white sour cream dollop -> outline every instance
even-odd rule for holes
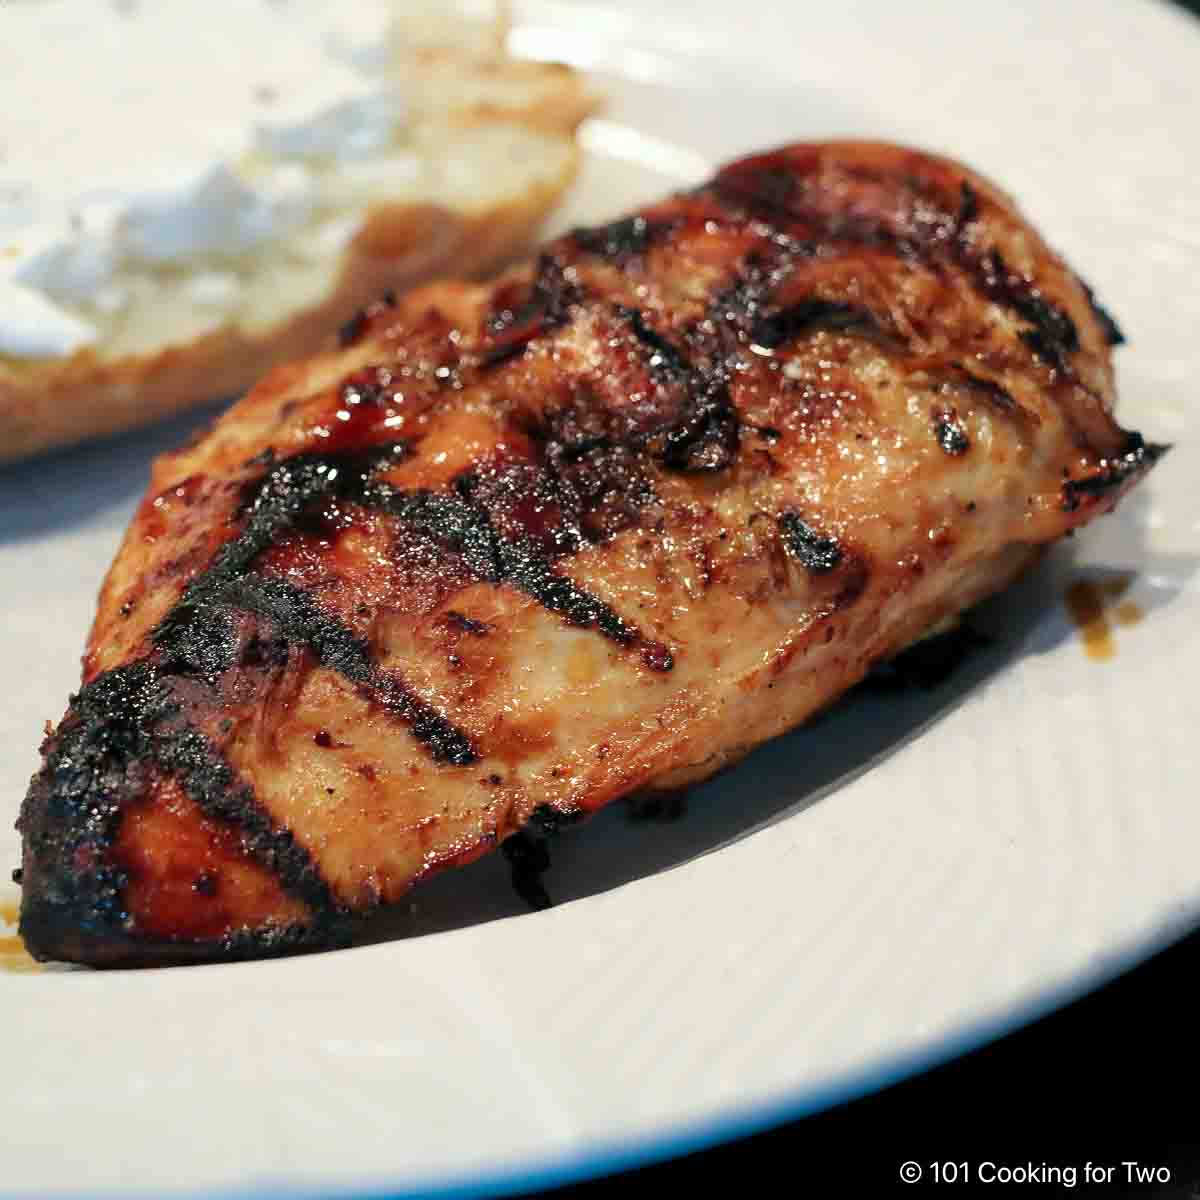
[[[117,312],[125,301],[120,280],[125,268],[176,268],[197,272],[196,287],[214,297],[227,293],[232,279],[220,264],[293,232],[311,217],[316,199],[312,172],[333,161],[350,166],[387,149],[404,119],[404,104],[395,79],[389,0],[44,0],[0,5],[0,354],[21,358],[65,357],[97,340],[88,314]]]

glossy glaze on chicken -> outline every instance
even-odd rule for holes
[[[80,691],[51,735],[19,820],[24,837],[22,932],[35,955],[111,964],[253,956],[344,941],[353,917],[395,900],[429,873],[472,860],[527,825],[556,827],[631,792],[690,784],[804,720],[926,631],[1012,581],[1049,543],[1112,506],[1159,453],[1115,424],[1109,348],[1120,334],[1083,286],[990,183],[948,161],[888,145],[801,145],[734,163],[705,186],[602,228],[574,231],[492,285],[438,284],[395,305],[382,300],[345,329],[340,350],[274,372],[195,444],[163,459],[103,588]]]

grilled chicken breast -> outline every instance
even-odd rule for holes
[[[22,935],[38,957],[116,964],[255,956],[344,941],[353,917],[395,900],[428,874],[472,860],[523,828],[552,829],[631,792],[698,781],[808,717],[929,629],[1012,581],[1051,542],[1114,505],[1161,451],[1115,424],[1109,348],[1121,336],[1089,292],[992,184],[955,163],[885,144],[803,144],[733,163],[707,185],[602,228],[574,231],[492,285],[445,284],[369,308],[343,331],[341,349],[274,372],[195,444],[163,458],[102,590],[79,691],[48,738],[18,824],[24,835]]]

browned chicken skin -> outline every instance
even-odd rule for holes
[[[21,931],[35,955],[104,964],[252,956],[343,941],[352,917],[394,900],[431,872],[475,858],[527,824],[555,827],[632,791],[697,781],[807,718],[930,628],[1009,583],[1049,543],[1113,505],[1159,453],[1114,423],[1109,347],[1120,335],[1083,285],[988,182],[948,161],[883,144],[799,145],[730,165],[708,185],[601,229],[575,231],[491,286],[435,285],[395,306],[382,301],[344,331],[342,350],[274,372],[196,444],[163,458],[103,588],[79,694],[47,742],[19,822],[25,838]]]

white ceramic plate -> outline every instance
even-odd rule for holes
[[[1125,422],[1179,446],[1121,511],[1056,553],[1046,568],[980,617],[997,641],[931,694],[858,698],[816,726],[778,742],[692,797],[686,820],[636,827],[615,811],[562,840],[548,885],[563,903],[546,913],[519,915],[496,859],[433,883],[374,945],[289,961],[159,972],[0,974],[4,1074],[2,1187],[17,1192],[336,1194],[529,1187],[669,1154],[823,1106],[949,1056],[1079,993],[1181,933],[1200,918],[1198,713],[1200,493],[1195,455],[1200,367],[1200,181],[1195,171],[1200,25],[1150,0],[802,4],[657,3],[642,8],[518,2],[515,46],[525,54],[565,57],[595,70],[612,103],[589,133],[590,165],[562,224],[605,215],[696,177],[725,157],[791,139],[854,135],[901,139],[962,157],[1006,184],[1126,325],[1132,344],[1118,354]],[[8,828],[35,762],[42,721],[62,713],[99,581],[145,480],[148,455],[180,438],[181,426],[8,471],[0,477],[1,864],[16,864],[19,846]],[[1130,574],[1141,623],[1116,629],[1116,658],[1101,665],[1087,658],[1060,602],[1071,578]]]

